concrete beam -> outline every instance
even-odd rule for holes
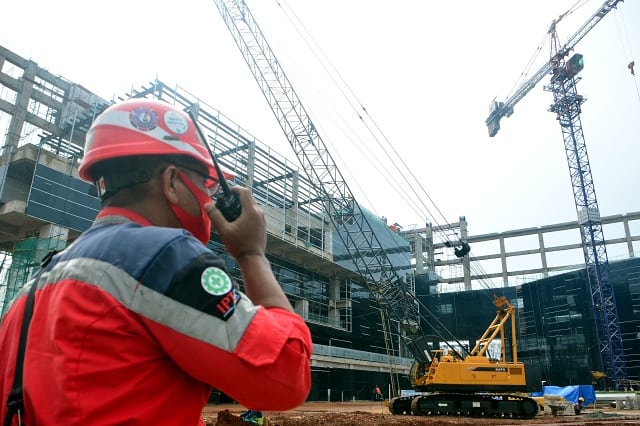
[[[378,372],[405,374],[405,375],[409,373],[410,367],[402,365],[394,365],[392,366],[387,363],[382,363],[346,358],[324,356],[313,354],[311,360],[311,367],[338,368],[356,370]]]

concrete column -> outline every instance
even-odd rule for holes
[[[32,61],[28,61],[23,71],[23,75],[19,80],[19,88],[15,105],[15,111],[11,117],[7,133],[5,145],[8,149],[3,151],[3,159],[10,161],[9,157],[14,149],[18,147],[20,140],[22,130],[26,117],[30,98],[33,91],[33,85],[35,80],[37,65]]]
[[[425,250],[427,257],[427,270],[435,273],[435,256],[434,249],[433,232],[433,228],[431,223],[426,224],[425,246]]]
[[[255,150],[256,146],[255,141],[251,141],[248,146],[247,155],[247,164],[246,166],[247,174],[246,183],[245,181],[246,186],[250,188],[253,186],[255,167]]]
[[[471,280],[470,263],[470,255],[465,255],[462,259],[463,270],[465,291],[469,291],[472,290]],[[466,218],[464,216],[460,216],[459,220],[461,240],[466,242],[468,238],[468,234]]]
[[[309,300],[307,299],[301,299],[295,301],[293,306],[296,313],[298,313],[303,319],[307,320],[309,317]]]
[[[330,324],[336,326],[340,325],[340,312],[339,308],[340,304],[340,280],[335,277],[331,277],[329,284],[329,313],[328,315]]]
[[[325,243],[324,251],[329,254],[333,254],[333,243],[334,239],[333,236],[335,229],[331,220],[331,216],[335,213],[331,203],[328,199],[324,203],[324,211],[328,216],[325,221],[323,219],[323,224]],[[298,176],[296,173],[296,177]]]
[[[544,235],[542,231],[538,231],[538,236],[540,253],[543,272],[543,277],[548,277],[548,268],[546,258],[546,252],[544,243],[544,239],[543,237]]]
[[[300,179],[298,170],[293,171],[292,180],[292,200],[293,204],[291,209],[293,212],[297,214],[298,207],[299,205],[299,179]]]
[[[423,274],[425,269],[424,264],[424,251],[422,241],[422,236],[419,232],[415,232],[414,237],[414,241],[415,245],[414,250],[414,257],[416,262],[415,267],[416,274]]]
[[[504,237],[500,237],[499,240],[500,250],[500,254],[502,270],[503,286],[507,287],[508,285],[508,273],[506,257],[506,252],[505,248]]]
[[[625,237],[627,244],[628,250],[628,254],[630,258],[634,257],[634,251],[629,225],[627,217],[623,218],[623,224],[625,232]]]
[[[299,188],[299,174],[297,170],[293,172],[291,183],[291,204],[289,207],[286,203],[286,188],[283,195],[285,199],[285,205],[283,206],[284,212],[284,232],[295,237],[297,235],[298,219],[298,210],[299,202],[298,198]],[[326,244],[327,237],[325,234],[324,238]],[[287,181],[284,183],[288,183],[288,179]]]

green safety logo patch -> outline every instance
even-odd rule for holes
[[[215,296],[221,296],[229,293],[232,289],[232,281],[226,272],[216,267],[208,267],[201,273],[201,283],[202,287],[206,292]]]

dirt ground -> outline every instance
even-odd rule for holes
[[[535,419],[523,420],[488,418],[468,418],[444,416],[432,417],[406,416],[392,415],[388,410],[384,402],[374,402],[358,401],[341,403],[335,402],[329,403],[316,402],[304,404],[296,409],[284,412],[265,412],[265,426],[350,426],[373,425],[413,426],[428,425],[433,426],[456,425],[567,425],[586,425],[595,426],[604,425],[608,426],[640,424],[640,410],[627,410],[587,409],[581,416],[564,416],[538,415]],[[238,415],[246,408],[237,404],[207,405],[203,411],[202,416],[207,426],[247,426]]]

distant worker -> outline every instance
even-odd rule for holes
[[[9,408],[14,409],[11,425],[204,425],[201,413],[213,387],[245,406],[263,410],[286,411],[305,401],[310,389],[311,336],[305,321],[296,314],[273,274],[266,256],[266,219],[248,189],[233,187],[241,202],[241,215],[229,223],[211,201],[219,182],[212,160],[189,115],[166,103],[142,98],[114,104],[97,117],[87,133],[84,157],[78,170],[81,178],[96,185],[103,207],[92,226],[67,248],[51,258],[17,295],[0,324],[0,420],[5,421]],[[228,262],[207,248],[212,226],[237,264],[246,293],[241,293],[227,270]],[[21,329],[31,288],[36,294],[24,352],[24,375],[16,374]],[[23,387],[17,385],[7,405],[10,391],[22,376]]]
[[[375,387],[375,400],[382,400],[384,399],[380,388],[377,384]]]
[[[574,404],[574,413],[577,415],[581,414],[584,408],[584,399],[583,397],[579,397],[577,402],[578,403]]]

